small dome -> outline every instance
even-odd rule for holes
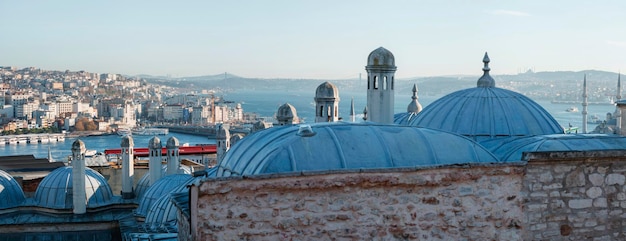
[[[135,190],[134,188],[135,196],[137,201],[141,200],[141,198],[149,188],[150,186],[150,176],[149,172],[147,172],[140,178],[141,179],[137,182]],[[192,172],[190,167],[184,165],[180,165],[179,167],[178,174],[185,174],[190,175]],[[162,166],[161,174],[162,176],[166,176],[167,168],[166,164]]]
[[[9,174],[2,170],[0,170],[0,200],[2,200],[0,203],[0,210],[14,207],[18,206],[25,200],[25,196],[23,191],[15,179]]]
[[[155,149],[161,149],[162,147],[160,139],[158,137],[154,136],[149,141],[148,148]]]
[[[501,160],[507,162],[522,161],[522,156],[524,152],[539,152],[562,151],[581,151],[604,150],[623,150],[626,145],[626,138],[619,136],[612,135],[592,134],[577,135],[567,134],[550,135],[526,137],[514,137],[502,140],[493,140],[480,143]]]
[[[180,146],[179,141],[176,137],[169,137],[167,141],[166,146],[168,149],[173,148],[179,147]]]
[[[316,101],[324,99],[335,99],[339,100],[339,92],[337,87],[333,84],[329,82],[325,82],[323,83],[317,87],[316,91],[315,100]]]
[[[189,189],[188,185],[186,184],[178,187],[173,190],[168,194],[164,195],[156,200],[151,206],[148,211],[144,223],[149,224],[152,226],[161,226],[165,224],[177,221],[177,210],[174,204],[171,200],[171,194],[178,193],[188,193]]]
[[[72,150],[72,152],[78,151],[80,153],[84,153],[86,150],[84,142],[81,140],[77,139],[77,140],[73,142],[71,150]]]
[[[388,66],[395,67],[395,58],[393,54],[388,50],[382,47],[379,47],[370,53],[368,57],[368,66]]]
[[[276,118],[279,122],[286,122],[297,121],[298,117],[297,112],[294,106],[288,103],[285,103],[279,107],[277,111]]]
[[[158,180],[151,186],[150,186],[142,197],[139,203],[139,207],[137,209],[135,213],[143,217],[147,216],[148,211],[158,199],[170,193],[175,190],[181,186],[186,186],[189,182],[193,180],[192,176],[185,174],[176,174],[172,175],[166,176]]]
[[[38,206],[55,209],[69,209],[73,208],[73,201],[72,190],[73,186],[72,175],[72,167],[61,167],[56,169],[50,173],[42,180],[37,189],[35,195],[35,201]],[[85,168],[85,191],[87,198],[87,207],[90,208],[103,206],[109,204],[113,194],[105,178],[99,173],[89,168]]]
[[[229,140],[231,135],[229,129],[227,125],[222,124],[217,127],[216,139],[221,140]]]
[[[121,147],[125,148],[124,147],[128,148],[129,147],[134,147],[134,142],[132,136],[126,135],[122,137],[121,146]]]
[[[272,127],[273,126],[272,123],[267,122],[260,120],[253,124],[252,131],[250,132],[256,132],[258,131],[267,129]]]
[[[248,175],[313,171],[406,167],[447,165],[454,164],[477,163],[493,163],[498,161],[495,157],[481,146],[467,138],[450,133],[425,128],[367,123],[316,123],[309,126],[309,130],[306,135],[298,134],[301,126],[288,126],[280,128],[274,128],[252,134],[243,139],[229,150],[218,166],[217,176]]]

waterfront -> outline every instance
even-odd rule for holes
[[[0,156],[23,155],[27,155],[31,154],[38,158],[48,158],[48,147],[52,156],[55,161],[66,161],[68,156],[71,155],[71,145],[77,138],[84,142],[87,149],[102,152],[106,149],[120,148],[121,140],[121,136],[115,135],[104,135],[102,136],[92,136],[73,138],[67,137],[64,142],[55,142],[43,143],[0,145]],[[201,144],[214,144],[216,140],[202,136],[174,133],[169,133],[171,134],[158,136],[164,147],[168,138],[173,136],[179,139],[181,145],[186,144],[192,145]],[[135,147],[147,147],[149,139],[153,137],[151,136],[134,135],[133,138]]]

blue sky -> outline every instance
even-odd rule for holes
[[[596,69],[617,72],[626,68],[626,1],[367,1],[335,1],[325,0],[307,1],[264,1],[0,1],[0,66],[35,67],[53,70],[82,70],[101,73],[169,75],[178,77],[216,74],[227,72],[247,77],[277,78],[311,78],[334,79],[353,78],[363,73],[368,53],[381,45],[394,53],[398,68],[396,76],[400,78],[462,74],[481,75],[483,53],[489,51],[493,74],[514,74],[529,68],[539,71]]]

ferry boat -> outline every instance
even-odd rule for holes
[[[120,136],[124,136],[131,135],[131,133],[132,133],[130,129],[126,129],[123,128],[119,129],[118,129],[116,133]]]
[[[573,106],[567,109],[565,110],[568,112],[578,112],[578,108]]]
[[[135,135],[165,135],[169,134],[169,129],[165,128],[136,128],[132,130],[132,134]]]

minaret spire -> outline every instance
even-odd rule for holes
[[[620,79],[621,73],[618,73],[617,91],[616,100],[617,103],[620,99],[621,101],[621,81]]]
[[[368,111],[367,107],[366,105],[363,111],[363,120],[366,121],[367,121],[368,117],[367,115]]]
[[[582,94],[583,99],[582,108],[583,106],[582,117],[583,117],[582,122],[582,130],[583,134],[587,133],[587,116],[588,112],[587,110],[588,102],[587,83],[586,78],[586,74],[584,75],[583,88],[583,96]]]
[[[355,122],[355,118],[356,114],[355,116],[354,102],[354,98],[352,96],[351,103],[350,112],[350,116],[351,122]]]
[[[489,65],[490,59],[487,52],[486,51],[483,59],[484,67],[481,69],[484,71],[483,76],[481,76],[477,82],[477,87],[495,87],[495,80],[491,77],[489,73],[490,69]]]
[[[414,84],[412,91],[413,93],[412,100],[408,106],[407,108],[407,112],[413,113],[417,114],[417,113],[421,112],[422,108],[421,104],[418,102],[418,98],[417,94],[418,90],[416,84]]]

